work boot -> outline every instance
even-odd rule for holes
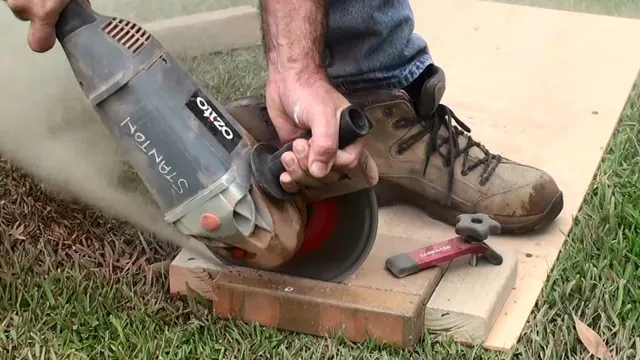
[[[401,203],[408,204],[423,210],[431,217],[454,226],[457,215],[464,213],[485,213],[501,224],[503,233],[523,233],[541,229],[553,221],[563,209],[563,196],[552,177],[542,170],[513,161],[491,152],[468,134],[471,130],[445,105],[440,103],[446,87],[444,71],[433,64],[415,81],[405,89],[389,89],[344,93],[352,104],[361,108],[373,123],[373,129],[365,138],[366,148],[378,167],[379,181],[375,188],[380,207]],[[263,98],[244,98],[226,105],[229,112],[240,119],[241,124],[249,126],[257,140],[269,142],[277,141],[277,134],[270,123]]]
[[[555,219],[563,209],[563,196],[552,177],[542,170],[510,160],[498,154],[494,154],[468,134],[471,130],[445,105],[440,103],[446,87],[444,71],[433,64],[413,83],[403,90],[383,90],[353,93],[348,95],[349,101],[363,109],[374,125],[370,134],[365,138],[366,148],[378,166],[380,180],[375,190],[380,206],[404,203],[420,208],[430,216],[453,226],[458,215],[464,213],[485,213],[501,224],[503,233],[523,233],[543,228]]]

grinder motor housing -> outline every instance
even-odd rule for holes
[[[56,28],[57,35],[82,90],[106,127],[124,149],[137,172],[158,203],[167,221],[173,223],[185,234],[207,238],[242,247],[243,238],[252,232],[255,226],[272,228],[271,219],[260,215],[248,193],[251,186],[251,171],[248,153],[250,148],[240,126],[215,99],[208,97],[154,37],[132,21],[98,15],[80,0],[72,0],[61,15]],[[212,233],[200,227],[200,212],[190,210],[204,205],[220,219],[220,228]]]

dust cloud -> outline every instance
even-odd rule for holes
[[[161,239],[185,248],[188,239],[173,226],[165,222],[161,213],[142,185],[138,177],[128,169],[115,141],[106,130],[80,90],[70,69],[63,51],[59,46],[44,54],[33,53],[25,42],[29,24],[16,20],[6,6],[0,6],[0,22],[3,28],[0,37],[0,82],[2,87],[0,101],[0,154],[30,174],[33,178],[62,197],[72,197],[108,215],[128,222],[140,229],[152,232]]]

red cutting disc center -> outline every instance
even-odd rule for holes
[[[338,214],[336,201],[331,200],[324,200],[311,205],[311,215],[308,219],[305,229],[305,235],[304,240],[299,252],[303,253],[316,250],[322,247],[326,240],[335,232],[337,225],[337,218]]]

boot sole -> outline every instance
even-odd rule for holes
[[[380,208],[400,204],[406,204],[424,211],[429,217],[447,224],[451,226],[455,226],[457,216],[464,213],[459,211],[448,208],[434,202],[415,192],[411,191],[400,185],[398,185],[386,180],[380,179],[378,183],[374,188],[376,195],[378,205]],[[538,231],[543,229],[553,222],[561,212],[563,208],[563,193],[560,191],[553,200],[544,212],[540,215],[517,218],[490,215],[490,217],[501,224],[501,234],[520,234]]]

